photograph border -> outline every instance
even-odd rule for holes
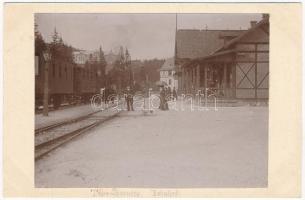
[[[3,192],[6,197],[125,197],[300,197],[301,193],[301,113],[302,109],[301,105],[302,45],[302,3],[5,3],[4,8],[4,101],[3,168],[4,185]],[[270,74],[269,103],[268,188],[192,188],[188,189],[178,188],[73,188],[34,188],[34,85],[34,13],[140,13],[146,13],[268,13],[270,17]]]

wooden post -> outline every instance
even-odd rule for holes
[[[196,89],[199,90],[200,88],[200,65],[198,64],[196,68]]]
[[[183,75],[184,73],[183,82],[183,93],[186,93],[187,81],[187,72],[184,68],[183,71]]]
[[[49,74],[48,71],[49,65],[49,61],[46,61],[44,68],[44,91],[43,108],[43,116],[48,116],[48,104],[49,104],[48,102],[49,96],[48,92],[49,93],[48,78]]]
[[[255,44],[255,73],[254,71],[255,75],[254,89],[255,91],[255,99],[257,102],[257,44]]]
[[[227,63],[224,63],[223,65],[224,69],[223,78],[223,83],[224,97],[227,97]]]
[[[232,86],[233,92],[232,94],[235,99],[236,97],[236,90],[237,88],[236,83],[237,85],[236,80],[236,70],[237,64],[238,63],[234,62],[232,64]]]
[[[185,88],[184,84],[185,85],[184,81],[185,77],[184,79],[185,76],[184,69],[181,65],[181,85],[180,83],[181,87],[180,85],[180,90],[183,94],[184,92],[184,86]]]
[[[192,79],[193,75],[193,66],[190,70],[190,83],[189,87],[190,89],[190,93],[192,93],[193,77]]]
[[[208,64],[205,64],[204,69],[204,85],[205,91],[204,89],[205,102],[206,107],[207,105],[207,91],[208,87],[207,82],[207,72]]]
[[[191,73],[189,68],[188,70],[188,74],[187,72],[188,76],[188,94],[190,92],[191,78]]]
[[[192,86],[191,84],[192,88],[192,94],[194,94],[196,85],[195,83],[196,77],[195,71],[196,73],[195,69],[196,71],[196,67],[192,67]]]
[[[185,75],[186,73],[185,80],[185,93],[187,93],[188,89],[188,71],[189,70],[185,69]]]
[[[193,67],[193,85],[195,85],[196,81],[196,67]]]

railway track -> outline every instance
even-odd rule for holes
[[[87,118],[96,113],[100,112],[102,111],[96,111],[91,113],[90,113],[86,115],[76,118],[72,119],[57,123],[49,125],[50,126],[46,126],[39,128],[35,129],[35,135],[37,135],[44,132],[54,128],[68,124],[77,122]]]
[[[117,116],[121,111],[117,110],[110,106],[109,108],[102,111],[97,111],[81,117],[63,122],[55,124],[35,130],[35,161],[41,158],[53,150],[71,140],[76,137],[97,126]]]
[[[49,112],[54,111],[61,110],[73,107],[78,105],[82,105],[80,104],[75,104],[77,103],[73,104],[62,105],[57,108],[52,107],[54,106],[49,106]],[[35,114],[42,114],[43,112],[43,108],[35,108]]]
[[[66,124],[74,123],[75,122],[80,121],[89,117],[92,115],[96,114],[96,113],[100,112],[113,108],[116,104],[115,105],[108,107],[104,110],[100,110],[90,113],[86,115],[71,119],[61,122],[52,124],[48,126],[46,126],[39,128],[35,129],[35,135],[37,135],[44,132],[57,127],[62,126]],[[120,105],[123,103],[121,102],[119,105]]]

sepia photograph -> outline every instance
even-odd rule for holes
[[[268,130],[269,78],[269,15],[265,13],[170,13],[139,14],[93,13],[36,13],[34,17],[35,55],[35,171],[35,188],[87,188],[91,187],[154,188],[268,188]]]

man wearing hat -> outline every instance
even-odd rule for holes
[[[127,104],[127,110],[129,111],[131,111],[129,110],[134,111],[133,104],[133,93],[130,88],[131,87],[127,86],[125,94],[125,100]]]

